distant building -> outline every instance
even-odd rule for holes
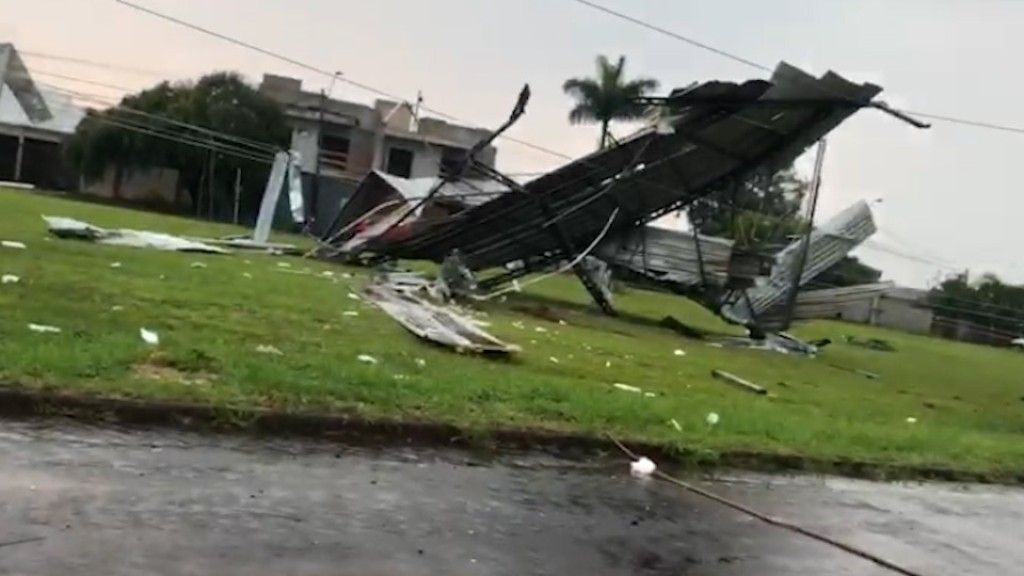
[[[303,91],[301,79],[265,74],[259,88],[261,92],[284,106],[287,120],[292,129],[291,148],[300,153],[305,189],[311,192],[319,161],[319,195],[314,210],[320,227],[326,224],[321,220],[332,218],[343,202],[355,190],[355,184],[372,170],[407,178],[435,177],[461,160],[467,150],[488,134],[487,130],[457,125],[433,118],[414,118],[413,105],[377,99],[372,106],[338,99],[325,98],[318,92]],[[496,158],[496,149],[490,145],[477,156],[483,163],[493,166]]]
[[[77,185],[76,177],[64,160],[63,146],[72,134],[85,113],[84,109],[74,104],[69,96],[39,88],[34,82],[14,46],[10,44],[0,44],[0,181],[11,181],[52,189],[72,189]]]

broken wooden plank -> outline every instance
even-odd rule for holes
[[[713,368],[712,373],[713,376],[746,391],[761,395],[766,395],[768,390],[758,385],[748,381],[740,377],[725,371]]]

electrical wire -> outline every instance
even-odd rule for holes
[[[762,71],[771,72],[771,68],[730,52],[723,50],[681,34],[588,0],[568,0],[576,3],[669,37],[695,47],[711,52],[737,62]],[[895,110],[906,115],[917,116],[950,123],[1015,133],[1024,133],[1024,128],[930,113],[905,110]]]
[[[104,63],[80,58],[34,51],[19,50],[18,53],[23,56],[27,56],[33,58],[66,62],[81,65],[121,72],[148,76],[165,77],[169,75],[165,73],[152,70],[130,67],[108,63]]]
[[[918,573],[905,568],[860,548],[841,542],[830,537],[813,531],[798,525],[757,511],[744,505],[672,476],[660,470],[656,469],[653,476],[682,488],[690,492],[742,513],[767,524],[781,528],[805,536],[874,563],[891,571],[908,576],[922,576]],[[639,456],[614,437],[608,434],[608,438],[628,457],[632,460],[638,460]]]

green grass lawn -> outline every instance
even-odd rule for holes
[[[40,214],[72,216],[104,227],[127,227],[202,236],[236,233],[237,228],[0,189],[0,239],[24,241],[28,250],[0,248],[0,273],[21,276],[20,283],[0,285],[0,380],[7,385],[137,398],[185,400],[227,407],[262,407],[293,411],[354,411],[369,417],[393,417],[454,423],[480,432],[493,427],[527,427],[617,436],[710,453],[737,450],[925,466],[930,465],[991,474],[1024,474],[1024,354],[834,322],[815,322],[797,328],[799,336],[840,340],[847,334],[888,339],[898,351],[881,353],[837,342],[815,358],[716,348],[655,326],[665,314],[710,330],[733,331],[706,311],[682,298],[633,290],[617,298],[626,319],[612,319],[591,312],[586,295],[572,277],[557,277],[536,285],[531,291],[484,307],[493,334],[524,347],[522,353],[507,361],[461,355],[420,342],[377,309],[348,297],[365,286],[367,272],[314,261],[257,254],[197,255],[105,246],[48,237]],[[709,377],[712,368],[722,368],[764,385],[772,394],[765,398],[737,390]],[[141,326],[158,332],[162,341],[155,348],[144,344],[138,333]],[[873,381],[828,365],[867,369],[882,376]],[[613,382],[638,386],[657,395],[649,397],[615,389]],[[40,334],[28,330],[27,323],[56,325],[61,334]],[[564,325],[529,313],[543,305],[564,320]],[[257,345],[274,345],[283,356],[256,352]],[[711,427],[704,420],[712,410],[721,416],[719,425]],[[378,358],[376,366],[358,362],[360,353]]]

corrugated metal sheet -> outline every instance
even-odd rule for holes
[[[812,319],[829,319],[836,318],[841,316],[845,318],[844,313],[854,307],[863,307],[870,309],[873,301],[894,288],[894,282],[881,282],[879,283],[867,284],[844,287],[802,291],[798,295],[794,318],[803,320]]]
[[[626,232],[599,245],[593,254],[614,267],[623,268],[661,282],[667,282],[684,286],[696,286],[702,283],[696,243],[692,233],[652,226],[644,226]],[[731,240],[700,235],[700,254],[707,282],[718,285],[724,285],[727,278],[729,262],[733,244]]]
[[[742,83],[708,82],[681,94],[660,121],[613,147],[572,162],[524,185],[527,194],[508,194],[433,225],[399,242],[380,242],[370,248],[397,257],[441,260],[454,249],[460,249],[469,268],[481,269],[541,255],[551,258],[566,256],[563,240],[553,227],[558,224],[574,250],[591,243],[610,220],[613,236],[710,193],[717,185],[761,167],[783,167],[881,91],[876,85],[852,83],[831,72],[818,79],[782,62],[768,81],[753,80]]]
[[[861,201],[844,210],[811,233],[806,263],[799,284],[803,285],[837,263],[858,245],[877,231],[868,204]],[[747,291],[747,298],[724,308],[723,312],[727,317],[742,323],[748,323],[781,303],[786,297],[793,284],[797,260],[801,255],[801,242],[797,241],[789,245],[776,256],[771,275],[764,285],[755,287]]]

